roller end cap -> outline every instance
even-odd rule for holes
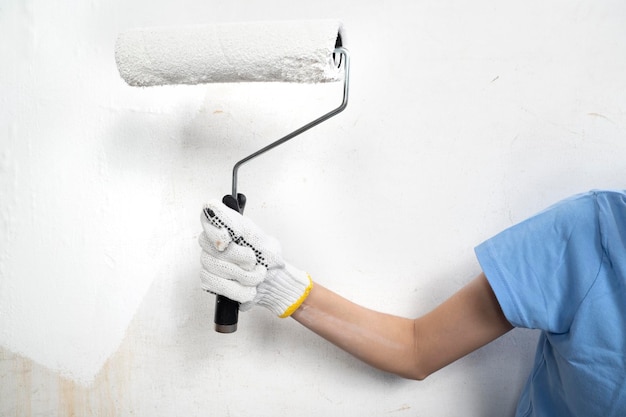
[[[233,324],[226,325],[220,324],[215,324],[215,331],[219,333],[232,333],[236,332],[237,328],[237,323]]]

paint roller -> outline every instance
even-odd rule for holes
[[[130,85],[142,87],[177,84],[223,83],[242,82],[274,82],[323,83],[343,80],[343,96],[341,104],[336,108],[240,160],[234,165],[232,173],[232,192],[223,198],[224,204],[242,214],[246,203],[245,195],[237,192],[238,169],[245,163],[282,144],[343,111],[347,105],[349,80],[349,55],[345,45],[345,35],[342,23],[334,20],[255,22],[132,29],[119,34],[116,42],[115,57],[120,76]],[[214,316],[215,330],[221,333],[231,333],[237,330],[239,303],[219,295],[216,299]]]

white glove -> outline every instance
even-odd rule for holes
[[[309,275],[286,263],[282,258],[279,242],[263,233],[252,221],[218,201],[214,200],[206,204],[201,215],[201,220],[204,231],[199,238],[199,243],[202,248],[201,260],[202,264],[201,278],[202,288],[210,292],[221,295],[241,303],[240,310],[245,311],[258,304],[269,309],[281,318],[288,317],[304,302],[312,287],[312,281]]]

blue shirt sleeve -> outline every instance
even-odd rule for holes
[[[475,253],[507,319],[516,327],[534,328],[554,333],[564,333],[568,331],[579,306],[592,286],[601,266],[603,254],[596,197],[595,193],[591,192],[569,198],[504,231],[475,248]]]

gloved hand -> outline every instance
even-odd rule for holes
[[[288,317],[304,302],[312,287],[312,281],[309,275],[288,264],[282,259],[280,245],[275,239],[265,234],[250,220],[216,200],[205,205],[201,215],[203,231],[199,238],[199,243],[202,248],[201,260],[202,264],[201,278],[202,288],[213,293],[225,296],[241,303],[240,310],[245,311],[258,304],[269,309],[281,318]]]

